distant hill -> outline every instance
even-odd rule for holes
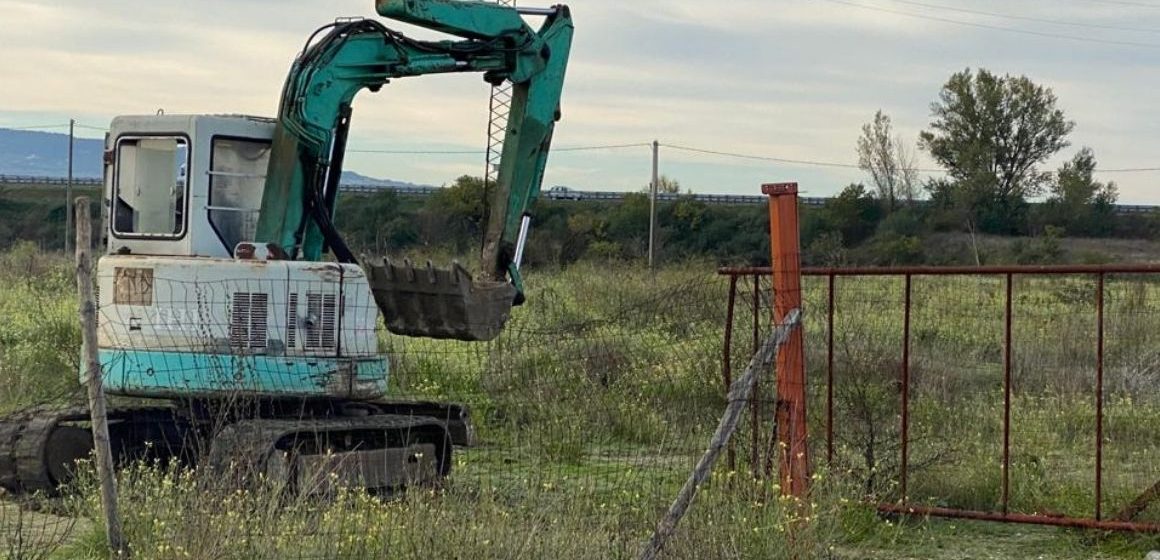
[[[66,177],[68,169],[68,135],[61,133],[6,129],[0,127],[0,174],[53,177]],[[74,176],[80,178],[100,178],[102,174],[103,139],[76,138],[74,145]],[[371,185],[385,187],[406,187],[427,186],[387,179],[374,178],[350,171],[343,171],[342,183],[348,184]]]
[[[68,168],[68,135],[60,133],[4,129],[0,128],[0,174],[63,177],[67,176]],[[102,162],[103,140],[77,138],[74,144],[74,176],[81,178],[98,178],[102,176]]]
[[[341,183],[352,185],[364,185],[379,186],[385,188],[412,187],[430,187],[430,185],[418,184],[388,179],[380,179],[362,175],[356,172],[343,170]]]

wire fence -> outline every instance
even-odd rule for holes
[[[1153,506],[1160,473],[1156,440],[1160,394],[1157,390],[1156,322],[1160,315],[1155,276],[1160,267],[1133,266],[806,270],[807,337],[813,453],[832,471],[848,473],[860,486],[860,494],[885,511],[1112,529],[1159,530],[1160,509]],[[739,287],[768,272],[737,269]]]
[[[285,281],[191,280],[182,274],[108,272],[99,284],[109,390],[140,395],[177,386],[168,404],[129,398],[112,402],[113,444],[122,457],[119,492],[126,537],[139,557],[336,558],[447,556],[592,558],[635,556],[692,471],[726,409],[725,388],[740,376],[755,348],[772,332],[769,273],[749,268],[716,279],[696,269],[607,271],[600,265],[582,265],[563,271],[532,274],[528,304],[516,309],[504,333],[489,344],[410,338],[386,334],[369,298],[341,292],[346,311],[328,335],[327,293],[334,281],[303,282],[296,303],[255,296],[285,290]],[[662,557],[808,557],[849,536],[831,497],[868,500],[889,511],[1113,529],[1154,530],[1160,523],[1156,506],[1157,363],[1154,319],[1160,316],[1154,266],[988,269],[806,270],[803,298],[811,451],[818,474],[806,523],[798,506],[777,496],[774,373],[760,376],[728,447]],[[94,476],[85,467],[57,498],[9,494],[0,510],[0,542],[15,557],[36,558],[73,550],[99,516]],[[376,455],[343,455],[364,450],[332,434],[375,414],[457,420],[458,406],[463,406],[474,433],[454,433],[447,475],[432,482],[429,461],[403,468],[407,489],[367,464]],[[88,437],[84,417],[62,402],[59,442]],[[339,355],[366,358],[362,369],[292,370],[296,355],[317,366]],[[7,379],[21,358],[16,334],[1,330],[0,373]],[[9,417],[0,427],[0,465],[21,459],[11,441],[33,441],[12,430]],[[303,397],[313,387],[353,391],[338,404]],[[55,323],[55,311],[21,291],[42,327]],[[240,389],[282,392],[278,407],[241,397]],[[438,445],[421,439],[396,442],[409,450],[439,453]],[[237,453],[206,463],[224,434]],[[308,426],[283,440],[268,420]],[[387,356],[385,387],[359,382],[377,378],[377,356]],[[225,398],[179,398],[226,386]],[[0,296],[0,307],[20,325],[19,307]],[[182,352],[216,355],[215,361],[183,361]],[[162,452],[192,434],[189,452]],[[153,313],[134,299],[147,285]],[[29,274],[49,275],[44,266],[28,265]],[[65,401],[72,393],[33,399]],[[360,491],[369,480],[384,488]]]
[[[319,267],[318,280],[296,283],[286,299],[286,272],[269,262],[270,279],[192,278],[184,268],[103,266],[98,277],[105,390],[127,397],[110,402],[110,429],[120,468],[118,493],[125,537],[138,558],[183,558],[553,557],[579,558],[635,556],[700,459],[727,405],[721,376],[728,282],[697,269],[606,273],[588,265],[531,277],[528,303],[517,309],[502,335],[488,344],[412,338],[386,334],[371,298],[337,288],[335,270]],[[775,475],[769,477],[773,454],[773,371],[763,371],[730,450],[731,462],[722,460],[661,557],[675,558],[781,556],[817,541],[790,543],[783,535],[798,513],[779,498]],[[55,554],[70,548],[99,517],[95,476],[83,467],[59,497],[34,502],[44,513],[35,537],[21,541],[26,554],[38,547]],[[433,481],[424,473],[438,471],[423,455],[444,453],[438,442],[422,438],[427,415],[454,425],[460,408],[466,410],[473,433],[453,433],[445,476]],[[736,325],[769,324],[768,295],[730,317]],[[51,409],[62,426],[86,432],[84,418],[66,406]],[[0,514],[7,535],[29,514],[26,506]],[[373,461],[402,461],[403,480],[382,472]],[[403,446],[410,456],[368,453],[375,445]],[[84,455],[88,448],[54,440],[62,455]],[[308,395],[324,389],[341,397],[325,401]],[[385,415],[401,419],[395,425],[365,421]],[[354,368],[333,367],[340,355],[354,360]],[[244,397],[255,392],[278,396],[278,402]],[[386,385],[375,384],[385,370]]]

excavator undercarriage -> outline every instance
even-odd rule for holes
[[[150,407],[115,407],[108,410],[110,441],[115,463],[121,466],[139,462],[204,466],[236,482],[261,474],[270,483],[296,491],[318,493],[343,485],[380,491],[434,483],[449,472],[454,446],[472,445],[473,435],[465,408],[455,404],[414,401],[383,401],[379,402],[255,403],[244,406],[234,401],[226,411],[220,403],[190,402]],[[53,493],[73,478],[78,460],[88,458],[93,446],[87,408],[39,406],[0,418],[0,487],[14,493]]]

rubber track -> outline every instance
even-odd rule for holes
[[[441,422],[430,417],[382,414],[359,417],[351,417],[328,419],[256,419],[242,420],[226,426],[214,437],[209,456],[209,465],[214,468],[236,467],[243,466],[258,472],[264,471],[268,460],[280,451],[276,446],[281,439],[296,433],[321,433],[348,430],[412,430],[428,428],[435,428],[447,435],[446,426]],[[448,438],[446,451],[450,452],[451,444]],[[245,465],[238,465],[238,458],[243,458]],[[448,465],[443,465],[444,472]]]
[[[447,434],[447,426],[433,417],[385,414],[367,416],[324,419],[251,419],[238,421],[226,426],[213,440],[209,458],[211,466],[223,466],[235,458],[245,457],[250,466],[264,470],[267,460],[279,450],[275,447],[282,438],[298,432],[317,433],[350,430],[398,430],[435,429]],[[56,486],[45,460],[47,443],[54,429],[64,422],[87,422],[91,419],[87,407],[42,405],[22,410],[0,418],[0,486],[14,493],[55,492]],[[111,408],[108,413],[109,421],[158,421],[157,413],[174,414],[174,407],[142,407]],[[444,457],[444,473],[449,466],[448,457]],[[451,443],[448,439],[446,451],[450,453]]]
[[[90,421],[89,408],[82,406],[62,406],[42,405],[19,411],[0,419],[0,486],[14,493],[52,492],[56,490],[56,483],[52,479],[45,461],[47,442],[52,433],[62,422]],[[135,416],[157,412],[173,412],[171,407],[127,407],[108,410],[108,418],[113,421],[130,420]]]

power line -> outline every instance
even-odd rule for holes
[[[348,149],[347,153],[363,153],[409,155],[477,155],[483,153],[484,149],[468,150],[398,150],[376,149]],[[631,143],[627,144],[620,144],[598,145],[563,147],[553,147],[550,152],[565,152],[620,149],[636,147],[646,147],[652,145],[648,143]]]
[[[1125,27],[1092,23],[1084,23],[1053,19],[1007,14],[932,4],[910,0],[890,0],[896,3],[905,4],[932,9],[987,16],[997,18],[1001,18],[1084,28],[1088,28],[1147,33],[1160,33],[1160,30],[1143,28]]]
[[[668,144],[661,143],[661,146],[681,151],[714,155],[743,159],[765,161],[790,164],[851,169],[860,169],[860,165],[847,163],[813,160],[806,160],[747,154]],[[925,173],[945,173],[946,171],[941,169],[913,168],[908,170]]]
[[[377,149],[348,149],[347,153],[364,153],[410,155],[477,155],[484,150],[399,150]],[[621,149],[639,147],[649,147],[652,143],[642,142],[636,143],[552,147],[551,152],[567,152]],[[15,127],[0,127],[10,130],[25,130],[69,127],[68,123],[50,124]],[[79,123],[75,123],[75,127],[99,131],[107,132],[108,128]]]
[[[1125,41],[1120,41],[1029,30],[998,26],[980,23],[963,21],[928,15],[857,3],[846,0],[823,0],[829,2],[874,11],[894,14],[913,18],[937,21],[950,24],[971,27],[1042,37],[1121,46],[1128,46],[1155,49],[1160,49],[1160,44],[1155,44]]]
[[[800,159],[740,153],[664,143],[659,144],[664,147],[680,151],[741,159],[810,166],[851,169],[862,169],[858,164],[829,161]],[[347,153],[362,153],[400,155],[478,155],[484,150],[397,150],[375,149],[348,149]],[[551,152],[570,152],[623,149],[652,146],[649,142],[576,146],[554,147]],[[1095,173],[1127,173],[1160,172],[1160,167],[1130,167],[1126,168],[1096,168]],[[46,128],[67,127],[67,123],[55,125],[51,124],[16,127],[1,127],[10,130],[26,130]],[[927,168],[902,169],[923,173],[940,174],[946,173],[946,169]],[[77,123],[75,127],[104,131],[108,128],[99,127]],[[845,4],[842,0],[826,0]]]
[[[45,129],[60,128],[69,127],[68,123],[64,123],[60,124],[43,124],[39,125],[17,126],[7,126],[2,128],[10,130],[30,130]]]
[[[11,130],[31,130],[42,129],[65,128],[69,128],[69,123],[65,122],[66,123],[54,124],[46,124],[22,126],[0,126],[0,128]],[[80,123],[75,123],[74,127],[96,130],[105,132],[109,129],[106,127],[100,127],[82,124]]]
[[[680,151],[722,156],[740,159],[767,161],[790,164],[851,169],[861,169],[860,165],[840,162],[813,160],[807,160],[738,153],[661,143],[661,146]],[[1149,172],[1160,172],[1160,167],[1134,167],[1130,168],[1096,168],[1094,173],[1126,173]],[[947,170],[939,168],[902,168],[902,170],[936,174],[946,174]]]
[[[645,143],[636,143],[609,145],[583,146],[555,148],[551,148],[552,152],[562,151],[563,152],[600,150],[609,149],[619,149],[637,147],[650,147],[651,143],[643,142]]]
[[[473,150],[396,150],[374,149],[347,149],[346,153],[361,153],[384,154],[409,155],[477,155],[485,151],[481,149]]]
[[[1160,5],[1140,2],[1136,2],[1125,0],[1088,0],[1089,2],[1105,4],[1111,4],[1128,6],[1152,8],[1155,9],[1160,9]]]
[[[1160,171],[1160,167],[1136,168],[1117,168],[1103,169],[1096,167],[1093,172],[1096,173],[1124,173],[1147,172],[1156,172]]]

